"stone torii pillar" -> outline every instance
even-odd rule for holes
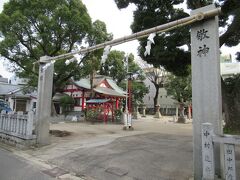
[[[198,180],[202,179],[203,168],[207,168],[208,167],[203,167],[202,162],[202,152],[201,127],[203,123],[210,122],[213,126],[215,134],[222,134],[222,127],[221,123],[222,119],[222,103],[221,92],[220,69],[220,56],[219,43],[218,20],[218,16],[212,18],[198,22],[192,25],[191,32],[191,50],[192,72],[192,94],[193,116],[193,151],[194,173],[194,179]],[[214,149],[215,163],[215,172],[220,176],[220,150],[219,145],[216,144]],[[193,11],[192,10],[191,15],[215,9],[215,5],[210,5]]]
[[[46,69],[46,63],[43,62],[49,57],[45,56],[40,58],[39,74],[38,83],[37,107],[36,116],[37,117],[36,126],[37,144],[42,145],[46,145],[50,143],[49,132],[49,119],[51,116],[51,110],[52,96],[53,76],[54,66],[53,64],[49,64],[49,65]]]

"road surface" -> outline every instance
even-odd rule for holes
[[[41,172],[42,171],[32,164],[29,163],[19,157],[16,156],[10,152],[7,151],[0,148],[0,180],[52,180],[53,178]]]

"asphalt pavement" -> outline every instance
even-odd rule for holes
[[[192,137],[190,136],[166,135],[158,133],[146,133],[148,134],[143,134],[118,138],[109,144],[84,148],[80,148],[70,153],[63,156],[48,160],[49,162],[54,164],[69,171],[74,172],[79,176],[87,179],[102,180],[187,180],[191,178],[193,169],[192,156]]]
[[[2,149],[0,149],[0,180],[50,180],[55,179],[45,174],[39,169],[36,166],[17,156],[12,153]]]

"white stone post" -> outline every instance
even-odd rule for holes
[[[26,134],[27,136],[31,136],[32,135],[33,125],[33,118],[34,116],[33,111],[29,111],[28,113],[27,124]]]
[[[17,114],[17,129],[18,129],[17,133],[19,134],[23,134],[23,123],[24,123],[21,116],[23,115],[23,112],[22,111],[18,111]]]
[[[0,114],[0,131],[2,129],[3,119],[3,111],[1,111]]]
[[[10,122],[11,120],[9,114],[6,114],[6,131],[10,131]]]
[[[50,143],[49,134],[49,119],[51,115],[51,108],[52,96],[53,76],[54,66],[55,65],[51,64],[46,68],[46,64],[41,62],[43,62],[49,57],[44,56],[40,58],[39,76],[38,83],[38,89],[37,108],[36,115],[37,119],[36,123],[36,127],[37,143],[40,145],[46,145]]]
[[[213,142],[213,137],[212,139],[213,133],[213,128],[211,124],[209,123],[203,123],[202,126],[202,153],[203,171],[202,180],[214,180],[215,175],[214,160]]]
[[[1,112],[0,125],[0,129],[4,130],[5,125],[6,113],[3,109]]]
[[[236,180],[236,172],[235,155],[235,145],[233,144],[224,144],[224,151],[225,167],[225,179],[228,180]]]
[[[11,130],[9,131],[14,132],[15,132],[16,121],[14,116],[14,112],[12,111],[10,112],[8,112],[9,117],[10,115],[11,123]]]
[[[142,117],[146,117],[146,106],[144,105],[141,107],[143,108],[143,112]]]
[[[218,21],[218,17],[214,17],[209,19],[195,23],[191,29],[191,50],[192,72],[192,93],[193,115],[193,151],[194,173],[194,180],[200,180],[202,177],[203,168],[202,161],[202,156],[201,149],[202,151],[201,128],[201,124],[208,121],[213,125],[214,133],[220,135],[222,132],[221,122],[222,118],[222,106],[220,72],[220,57],[219,42]],[[215,172],[219,175],[221,174],[220,167],[220,151],[219,144],[214,144],[215,164]],[[215,9],[215,5],[210,5],[193,11],[192,10],[191,15],[193,15],[210,10]]]

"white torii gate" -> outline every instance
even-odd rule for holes
[[[137,39],[148,36],[152,33],[158,33],[167,31],[189,24],[193,24],[191,31],[191,48],[192,70],[193,119],[193,151],[194,173],[194,179],[198,180],[202,179],[202,173],[204,169],[202,166],[202,158],[201,128],[201,124],[205,122],[213,123],[215,134],[221,134],[222,128],[221,124],[222,118],[221,116],[222,112],[220,73],[219,37],[218,32],[218,20],[217,16],[221,13],[221,9],[217,8],[213,5],[209,6],[192,11],[191,16],[149,29],[127,36],[110,41],[94,46],[54,57],[46,57],[48,56],[41,57],[39,61],[40,65],[39,70],[38,91],[37,114],[37,124],[36,128],[37,138],[37,143],[40,145],[44,145],[49,144],[49,120],[51,113],[51,101],[52,93],[53,73],[54,65],[50,62],[62,59],[70,58],[75,54],[91,52],[95,50],[103,48],[109,45],[113,46]],[[220,173],[220,165],[219,146],[215,151],[216,162],[215,167],[219,175]]]

